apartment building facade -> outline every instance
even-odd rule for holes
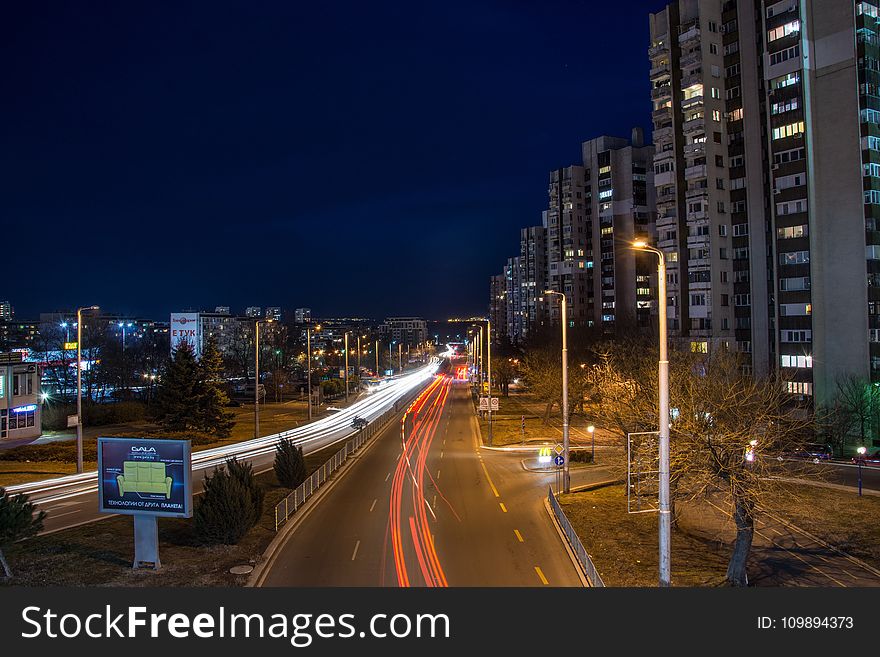
[[[669,328],[681,347],[704,353],[719,347],[739,350],[754,373],[781,372],[793,396],[825,404],[842,377],[876,378],[880,370],[874,327],[880,328],[873,273],[880,272],[880,244],[874,222],[880,211],[880,113],[877,8],[874,2],[802,0],[680,0],[650,17],[650,50],[655,154],[654,168],[657,203],[656,243],[667,255]]]

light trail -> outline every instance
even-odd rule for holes
[[[234,444],[193,453],[193,473],[221,465],[232,456],[245,460],[271,454],[282,438],[291,439],[308,453],[346,439],[357,431],[350,426],[355,416],[372,421],[391,408],[397,400],[422,385],[433,377],[439,364],[435,362],[413,373],[396,377],[380,389],[346,408],[331,415],[293,429]],[[97,491],[97,471],[93,471],[10,486],[5,489],[11,494],[24,493],[29,495],[35,503],[42,505]]]

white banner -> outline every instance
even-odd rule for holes
[[[200,357],[201,347],[200,322],[198,313],[172,313],[170,319],[170,347],[172,354],[182,342],[188,341],[193,347],[197,358]]]

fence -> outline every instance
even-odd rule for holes
[[[371,438],[383,430],[393,420],[404,403],[412,398],[422,388],[420,387],[395,401],[391,408],[373,420],[353,437],[347,440],[344,446],[320,467],[316,470],[298,487],[275,506],[275,527],[276,533],[281,525],[302,506],[309,497],[325,483],[330,476],[334,472],[353,454]]]
[[[567,540],[575,555],[588,581],[592,587],[603,587],[605,586],[589,555],[586,551],[573,527],[558,502],[551,487],[548,494],[548,500],[558,523],[565,535]]]

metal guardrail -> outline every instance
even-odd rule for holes
[[[320,467],[316,470],[299,486],[275,506],[275,531],[286,521],[325,483],[332,473],[339,469],[344,462],[371,438],[385,429],[398,413],[405,403],[414,397],[423,388],[419,387],[394,401],[391,407],[358,432],[354,437],[347,440],[344,446]]]
[[[606,587],[595,566],[570,522],[559,504],[557,499],[553,492],[552,488],[548,488],[548,500],[555,517],[576,557],[588,581],[592,587]]]

